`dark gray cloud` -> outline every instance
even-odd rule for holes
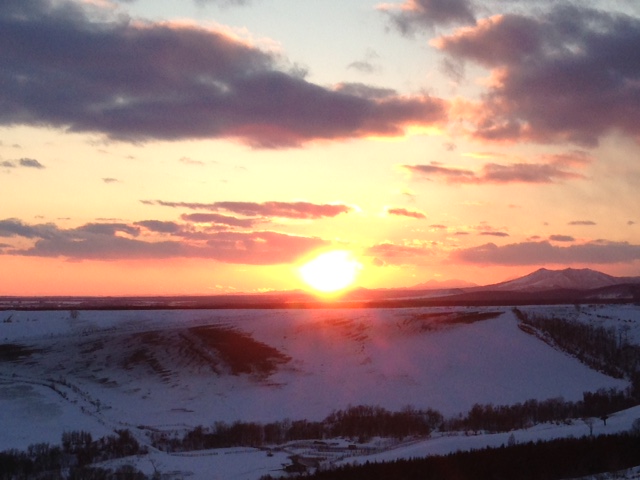
[[[508,233],[500,231],[483,231],[479,233],[479,235],[484,236],[506,237],[511,236]]]
[[[553,245],[547,241],[527,242],[498,246],[492,243],[457,251],[452,254],[452,258],[457,261],[492,265],[509,265],[586,264],[609,264],[630,262],[640,260],[640,245],[635,245],[624,242],[596,241],[585,244],[565,246],[559,246]]]
[[[460,30],[437,40],[434,44],[454,58],[472,61],[494,70],[495,78],[481,102],[469,104],[464,114],[473,124],[473,136],[486,140],[530,140],[544,142],[569,141],[589,146],[596,145],[601,136],[615,129],[640,138],[640,48],[640,19],[617,13],[605,12],[565,3],[544,14],[530,16],[515,14],[500,15],[479,21],[475,27]]]
[[[417,31],[425,28],[430,29],[440,25],[444,26],[458,24],[474,24],[476,20],[472,0],[406,0],[402,5],[396,6],[386,4],[379,8],[389,16],[393,26],[404,35],[410,35]]]
[[[45,166],[41,164],[38,160],[29,158],[21,158],[19,161],[20,166],[30,168],[43,169],[46,167]]]
[[[571,242],[575,241],[575,238],[571,236],[565,235],[555,234],[557,235],[551,235],[548,240],[559,242]]]
[[[171,221],[147,220],[135,222],[134,226],[140,226],[145,228],[153,232],[162,233],[173,234],[178,233],[182,231],[181,225]]]
[[[76,131],[99,132],[111,138],[134,141],[151,139],[236,138],[254,147],[269,148],[297,146],[311,140],[352,138],[370,135],[400,135],[409,124],[428,125],[445,120],[445,102],[425,95],[412,97],[394,95],[379,99],[368,98],[315,85],[282,68],[283,59],[218,32],[193,26],[134,22],[124,19],[92,20],[79,5],[68,0],[5,0],[0,6],[0,125],[50,125]]]
[[[50,238],[56,235],[58,231],[57,227],[52,223],[32,225],[25,224],[21,220],[13,218],[0,220],[0,237],[21,237],[30,239],[37,238]]]
[[[140,229],[137,227],[122,223],[88,223],[74,230],[74,232],[80,233],[85,232],[92,234],[101,235],[114,236],[119,233],[123,233],[134,237],[140,235]]]
[[[37,160],[29,158],[22,158],[16,162],[12,161],[4,161],[0,162],[0,167],[11,168],[21,167],[28,168],[43,169],[46,167]]]

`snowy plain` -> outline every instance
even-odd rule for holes
[[[426,307],[395,309],[165,310],[113,311],[0,311],[0,345],[12,345],[11,355],[0,362],[0,449],[23,448],[40,441],[58,445],[63,431],[86,430],[96,438],[113,433],[114,429],[130,428],[144,444],[146,431],[152,429],[176,432],[220,421],[322,420],[334,410],[353,405],[375,405],[397,411],[408,405],[423,409],[433,408],[448,416],[468,411],[474,403],[504,405],[535,399],[581,400],[583,392],[612,387],[624,389],[629,383],[599,373],[521,330],[510,307]],[[306,449],[305,445],[290,445],[268,457],[263,450],[242,448],[175,454],[153,451],[144,457],[114,461],[109,466],[133,462],[147,474],[155,470],[194,479],[216,478],[248,480],[278,471],[291,454]],[[415,457],[506,443],[510,434],[439,436],[403,444],[379,445],[379,452],[363,458],[350,456],[339,461],[360,461]],[[632,305],[569,306],[520,307],[526,310],[613,327],[635,343],[640,343],[640,307]],[[274,357],[268,369],[260,372],[235,372],[210,346],[202,332],[238,331],[255,345],[267,346]],[[517,441],[585,435],[589,430],[583,422],[566,425],[541,425],[513,433]],[[612,416],[606,427],[595,424],[594,434],[628,430],[640,412],[637,408]]]

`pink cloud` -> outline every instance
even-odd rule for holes
[[[404,208],[387,208],[387,213],[391,215],[409,217],[411,218],[422,219],[426,218],[426,216],[423,212],[408,210]]]
[[[254,217],[304,219],[317,219],[336,216],[354,211],[353,207],[343,204],[317,204],[309,202],[286,202],[270,201],[261,203],[253,202],[236,202],[226,201],[209,203],[187,202],[171,202],[159,200],[142,200],[141,202],[148,205],[156,205],[175,208],[185,208],[193,210],[220,211],[225,211],[249,217]],[[195,222],[194,218],[215,218],[213,217],[187,217]],[[224,220],[223,216],[217,218]]]
[[[431,180],[437,178],[441,178],[450,183],[482,184],[487,183],[499,184],[516,183],[556,183],[564,180],[579,179],[584,178],[584,175],[566,168],[556,158],[547,158],[548,163],[524,163],[504,164],[490,163],[484,164],[480,170],[474,171],[452,167],[445,167],[435,163],[427,165],[405,165],[401,167],[412,173],[415,178]]]

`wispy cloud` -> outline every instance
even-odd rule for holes
[[[521,163],[507,164],[487,163],[479,171],[475,171],[453,167],[446,167],[434,162],[427,165],[403,165],[402,168],[410,172],[415,178],[431,180],[438,178],[443,179],[449,183],[481,184],[486,183],[500,184],[517,183],[556,183],[564,180],[581,179],[585,176],[575,171],[569,170],[559,163],[553,161],[549,163]]]
[[[568,265],[573,264],[609,264],[629,262],[640,260],[640,245],[635,245],[625,242],[598,241],[582,244],[576,244],[568,246],[558,246],[545,241],[538,242],[524,242],[500,246],[490,243],[457,251],[452,254],[452,259],[458,261],[491,265],[537,265],[560,264]]]
[[[597,225],[596,222],[589,220],[577,220],[573,221],[569,221],[568,225],[577,226],[593,226]]]
[[[240,218],[214,213],[195,213],[193,214],[182,214],[181,219],[188,222],[201,223],[205,223],[223,225],[245,228],[252,228],[259,221],[252,218],[244,219],[246,218]]]
[[[549,236],[549,240],[551,241],[560,242],[571,242],[575,241],[575,238],[571,236],[567,235],[564,235],[557,234]]]
[[[366,250],[365,254],[379,260],[378,265],[391,264],[402,264],[419,262],[418,258],[433,255],[433,250],[425,246],[418,246],[397,244],[388,242],[384,242],[371,246]]]
[[[268,217],[299,219],[318,219],[328,217],[334,217],[341,214],[354,212],[354,207],[343,204],[316,204],[308,202],[285,202],[271,201],[262,203],[250,202],[237,202],[225,201],[210,203],[186,202],[172,202],[160,200],[143,200],[141,203],[175,208],[184,208],[193,210],[218,211],[225,211],[240,215],[251,217]]]
[[[426,215],[419,211],[410,210],[403,208],[389,208],[386,210],[389,215],[408,217],[418,219],[425,219]]]
[[[151,220],[137,222],[132,225],[121,223],[90,223],[73,229],[64,229],[52,224],[30,225],[16,219],[0,220],[0,238],[20,237],[36,241],[29,247],[4,246],[0,254],[45,257],[59,257],[76,260],[102,260],[184,258],[205,258],[231,263],[263,265],[295,262],[301,256],[321,247],[325,247],[330,243],[320,238],[292,235],[267,231],[235,232],[213,232],[201,231],[196,235],[183,229],[180,225],[170,222]],[[154,233],[169,235],[169,239],[158,238]],[[146,230],[150,235],[142,235],[142,229]]]

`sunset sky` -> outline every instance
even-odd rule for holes
[[[320,252],[346,249],[361,265],[355,287],[398,287],[457,279],[484,285],[526,274],[538,268],[592,268],[617,276],[640,276],[640,3],[636,0],[387,0],[75,0],[1,0],[0,11],[0,295],[95,295],[214,294],[303,288],[297,267]]]

